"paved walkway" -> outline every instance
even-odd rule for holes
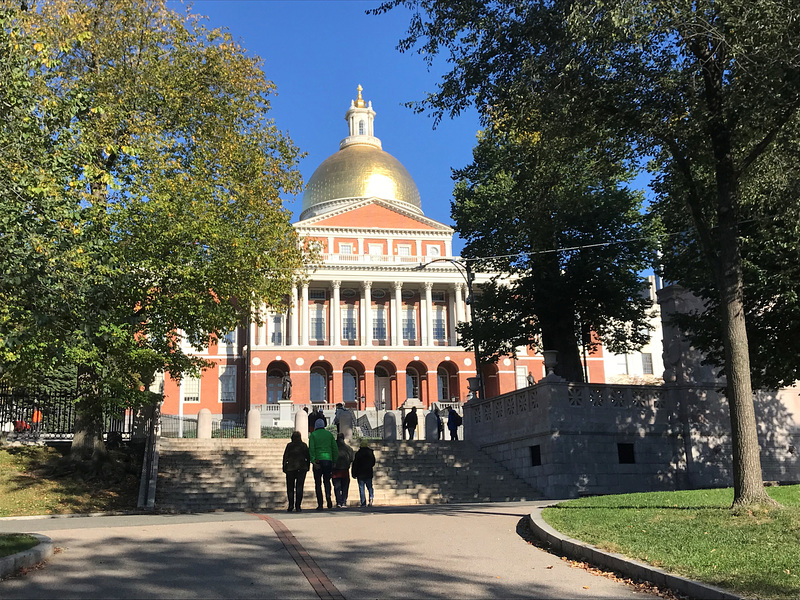
[[[62,551],[54,555],[44,568],[0,583],[0,598],[239,598],[543,598],[649,598],[617,582],[592,575],[526,543],[516,532],[521,519],[535,506],[547,503],[501,503],[493,504],[445,505],[382,508],[258,515],[242,513],[88,517],[61,519],[0,520],[0,532],[36,532],[49,536]]]

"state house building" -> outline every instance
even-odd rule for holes
[[[411,175],[397,159],[383,150],[381,142],[374,134],[375,111],[362,98],[360,88],[345,115],[350,134],[339,143],[339,150],[324,161],[309,179],[296,227],[301,239],[318,247],[322,263],[307,275],[307,283],[294,287],[288,312],[268,313],[265,324],[235,331],[199,354],[214,364],[198,378],[186,377],[180,382],[166,378],[163,414],[193,414],[206,407],[215,415],[237,415],[251,407],[275,404],[281,399],[286,375],[291,378],[293,404],[343,402],[353,409],[396,409],[411,398],[428,407],[435,402],[464,402],[469,392],[467,378],[476,376],[474,354],[460,347],[455,324],[471,319],[463,270],[451,263],[453,228],[424,216],[419,191]],[[528,372],[538,381],[544,374],[541,356],[522,352],[516,359],[506,358],[483,368],[485,394],[490,397],[527,385]],[[604,381],[602,350],[588,357],[590,381]],[[477,274],[476,287],[487,278]]]

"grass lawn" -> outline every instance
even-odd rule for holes
[[[0,557],[8,556],[31,548],[39,544],[39,540],[32,536],[25,534],[0,534]]]
[[[716,585],[752,598],[800,598],[800,485],[768,488],[769,495],[783,504],[783,508],[732,511],[733,490],[728,489],[643,493],[583,498],[565,502],[543,511],[543,519],[558,531],[606,550],[623,554],[675,573]]]
[[[0,449],[0,517],[70,513],[79,513],[133,509],[137,505],[139,480],[138,467],[126,454],[112,454],[115,460],[105,464],[100,474],[80,474],[65,461],[57,450],[47,447],[29,446]]]

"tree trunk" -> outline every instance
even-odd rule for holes
[[[725,358],[726,394],[729,403],[733,460],[734,506],[754,504],[775,504],[764,489],[750,372],[749,349],[744,310],[741,259],[738,242],[735,222],[725,223],[728,219],[720,218],[720,264],[716,274],[722,299],[721,314]]]
[[[73,440],[70,451],[71,456],[76,460],[87,460],[100,461],[104,459],[107,453],[103,437],[103,404],[97,383],[97,374],[94,369],[80,366],[78,376],[78,390],[80,399],[76,405],[75,428]]]
[[[539,321],[542,333],[542,344],[544,350],[558,350],[557,363],[553,373],[571,382],[584,382],[584,375],[580,355],[578,342],[575,332],[575,313],[570,303],[561,303],[543,302],[541,308],[537,309],[536,314]]]

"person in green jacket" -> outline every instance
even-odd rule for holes
[[[325,429],[325,422],[322,418],[315,421],[315,429],[309,436],[309,443],[310,459],[313,464],[313,469],[317,502],[317,510],[323,510],[322,484],[324,479],[325,495],[328,510],[332,508],[331,491],[332,468],[338,457],[338,449],[334,435]]]

